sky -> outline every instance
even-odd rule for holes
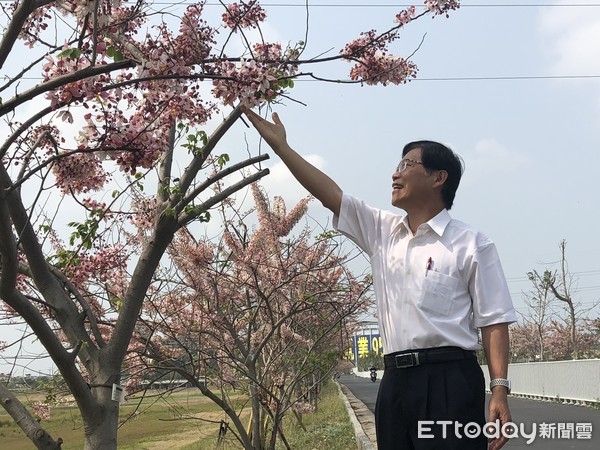
[[[391,209],[391,176],[400,159],[403,144],[418,139],[437,140],[450,146],[464,159],[466,169],[451,212],[453,217],[478,227],[496,243],[517,312],[526,313],[522,292],[531,288],[526,276],[530,270],[558,269],[559,241],[567,240],[566,254],[570,270],[575,276],[575,299],[587,308],[600,298],[600,239],[595,229],[600,225],[600,192],[597,171],[600,166],[600,0],[491,1],[462,1],[460,10],[451,12],[449,17],[424,18],[408,25],[392,48],[393,53],[411,58],[419,67],[417,79],[405,85],[377,87],[299,80],[289,94],[291,99],[273,107],[284,121],[290,145],[333,178],[344,191],[376,207]],[[308,18],[302,0],[262,1],[268,15],[263,31],[267,40],[287,43],[304,40],[308,23],[308,46],[303,58],[337,55],[339,48],[371,27],[383,31],[390,27],[403,2],[354,0],[310,2]],[[282,195],[289,207],[306,194],[274,154],[263,144],[261,151],[272,154],[266,165],[272,173],[261,182],[271,196]],[[239,121],[214,151],[238,161],[260,146],[257,133]],[[333,78],[348,79],[349,63],[310,67],[316,73]],[[316,201],[311,204],[310,217],[326,227],[331,225],[331,214]],[[207,14],[221,14],[217,2],[208,2]],[[182,7],[166,3],[156,5],[175,12]]]

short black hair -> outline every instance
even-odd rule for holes
[[[456,191],[459,185],[464,169],[463,160],[448,147],[438,142],[425,140],[421,140],[408,143],[404,146],[402,154],[403,158],[410,150],[421,149],[421,156],[423,167],[427,170],[443,170],[447,172],[448,176],[441,191],[443,201],[447,210],[452,207]]]

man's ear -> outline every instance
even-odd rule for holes
[[[434,183],[434,187],[441,186],[444,184],[448,177],[448,174],[446,170],[438,170],[436,174],[435,173]]]

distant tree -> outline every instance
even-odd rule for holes
[[[551,320],[541,330],[545,344],[545,360],[550,361],[572,359],[573,351],[572,342],[570,338],[571,332],[569,323],[556,318]],[[540,360],[538,350],[537,338],[540,331],[533,323],[522,324],[518,323],[510,326],[511,362],[531,362]],[[581,358],[596,358],[599,354],[600,342],[597,330],[593,326],[594,321],[584,320],[579,320],[577,328],[578,350]]]
[[[263,191],[253,184],[252,188],[259,224],[253,232],[243,221],[227,221],[223,239],[195,241],[190,234],[181,234],[168,249],[176,271],[164,279],[171,280],[147,300],[137,332],[140,339],[139,365],[129,364],[130,370],[140,374],[173,372],[194,385],[225,412],[233,423],[232,431],[245,449],[274,449],[277,441],[288,448],[281,425],[284,415],[293,412],[299,419],[303,411],[315,409],[321,385],[332,373],[344,352],[348,334],[346,323],[359,313],[364,313],[372,304],[369,297],[370,277],[358,279],[345,267],[348,257],[341,254],[335,234],[325,233],[314,239],[306,228],[297,237],[291,234],[293,228],[305,214],[308,199],[303,200],[288,212],[282,198],[276,196],[271,204]],[[248,409],[237,406],[229,397],[231,387],[249,394],[250,424],[242,423]]]
[[[555,360],[560,360],[573,359],[573,354],[575,353],[575,349],[570,338],[572,334],[570,323],[566,321],[553,320],[548,327],[547,338],[548,359]],[[580,358],[585,358],[596,357],[599,343],[597,334],[595,330],[590,328],[586,320],[581,320],[578,325],[576,330],[577,342],[577,353]]]
[[[566,255],[566,240],[561,240],[559,244],[560,253],[559,270],[545,269],[541,274],[535,270],[527,273],[528,277],[534,288],[525,294],[528,311],[524,315],[524,323],[532,324],[536,331],[535,339],[538,343],[539,353],[543,359],[552,345],[552,352],[554,356],[562,354],[562,350],[568,348],[571,353],[571,358],[578,359],[581,355],[584,343],[579,335],[582,321],[586,319],[585,315],[596,307],[597,301],[592,306],[585,308],[574,299],[576,282],[574,275],[569,270]],[[551,307],[554,300],[562,303],[566,312],[566,317],[564,321],[568,333],[564,333],[561,319]],[[558,345],[557,340],[558,335],[569,341],[562,345]],[[546,341],[549,332],[553,333],[552,344]],[[586,339],[589,333],[585,333]]]
[[[538,328],[534,323],[516,323],[509,326],[510,336],[511,362],[528,362],[535,361],[538,357],[540,333],[542,334],[544,342],[547,338],[546,333],[547,332],[546,327]]]
[[[544,331],[551,317],[550,302],[552,300],[551,289],[548,283],[545,281],[547,277],[546,270],[542,276],[535,270],[527,273],[528,278],[532,285],[532,289],[525,293],[525,302],[528,308],[523,317],[524,322],[533,326],[535,330],[535,340],[538,346],[539,361],[544,361],[545,357],[545,335]]]
[[[566,240],[560,240],[559,247],[561,255],[560,260],[560,271],[552,273],[546,271],[544,275],[547,284],[556,298],[560,301],[565,303],[568,314],[568,322],[570,347],[572,350],[572,359],[579,359],[579,348],[577,334],[577,321],[576,306],[572,297],[573,289],[573,276],[568,270],[568,265],[565,254],[566,244]]]

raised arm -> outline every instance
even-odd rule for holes
[[[273,123],[269,122],[250,110],[244,108],[244,113],[262,137],[289,169],[293,175],[301,184],[305,188],[327,208],[331,210],[335,215],[339,214],[342,196],[342,191],[338,185],[328,176],[308,162],[290,147],[287,142],[285,129],[277,113],[272,113]]]

